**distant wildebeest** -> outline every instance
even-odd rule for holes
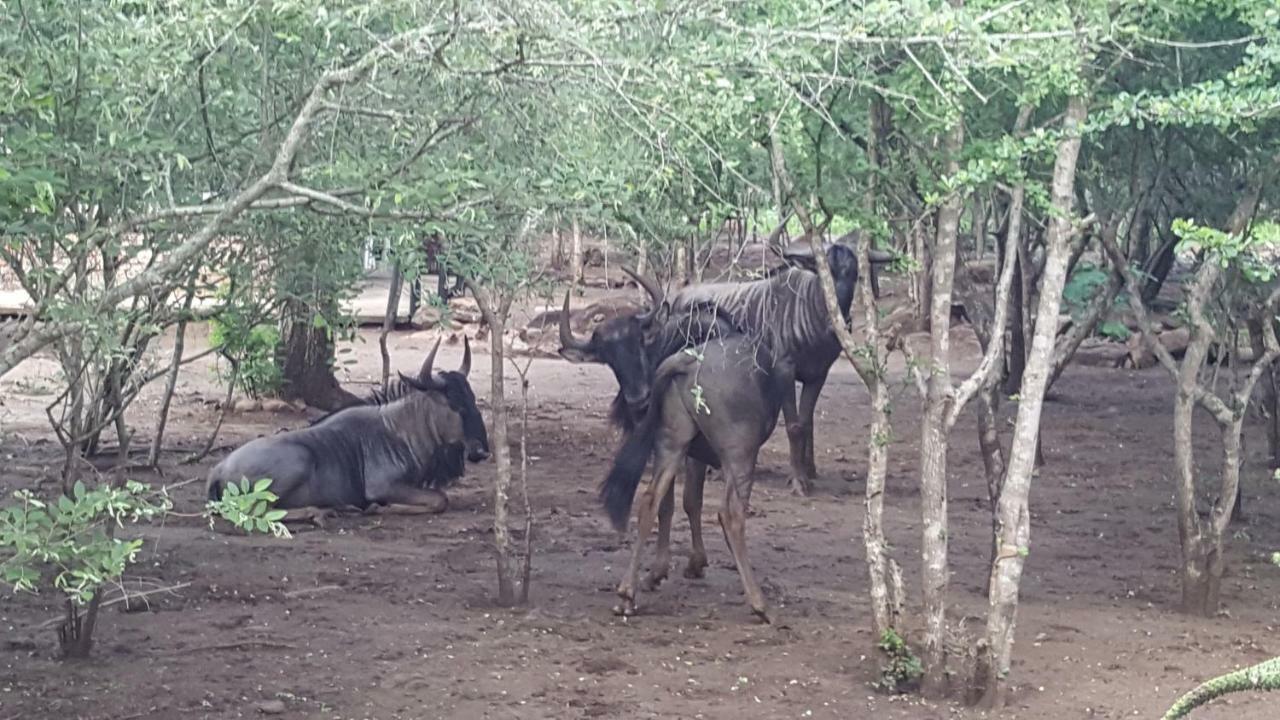
[[[647,290],[653,302],[648,311],[612,319],[598,326],[586,342],[575,338],[569,323],[570,297],[567,291],[559,325],[561,347],[558,354],[573,363],[603,363],[611,369],[620,387],[611,405],[611,422],[628,435],[649,411],[653,378],[660,364],[672,355],[717,337],[725,337],[738,332],[724,315],[711,306],[690,306],[679,316],[671,316],[656,284],[624,266],[623,270]],[[683,506],[690,521],[692,537],[692,553],[684,576],[691,578],[702,577],[706,566],[706,556],[701,533],[702,492],[708,466],[720,469],[720,459],[700,438],[690,449],[683,492]],[[658,555],[667,559],[655,565],[662,572],[652,572],[646,579],[646,589],[653,589],[665,579],[670,557],[670,530],[674,507],[674,487],[668,486],[659,513]]]
[[[732,324],[757,339],[767,341],[775,360],[775,371],[793,380],[784,384],[783,410],[790,447],[790,483],[794,492],[807,495],[811,479],[817,478],[813,438],[813,422],[817,401],[831,368],[842,351],[828,312],[810,244],[794,244],[784,252],[784,258],[793,266],[776,269],[766,278],[752,281],[697,284],[681,288],[669,301],[671,314],[678,315],[687,308],[712,306],[729,317]],[[843,320],[847,322],[858,279],[858,262],[854,251],[841,239],[827,248],[827,259],[835,284],[836,296]],[[876,264],[892,261],[892,254],[873,250],[871,260]],[[797,405],[795,382],[803,384]]]
[[[391,511],[410,514],[443,512],[449,503],[443,489],[465,472],[465,459],[477,463],[489,457],[488,435],[467,378],[470,367],[469,343],[459,370],[433,373],[433,364],[440,342],[436,342],[416,378],[400,374],[400,382],[387,393],[376,392],[370,403],[341,409],[304,428],[253,440],[232,452],[210,471],[207,482],[208,498],[218,500],[225,485],[243,480],[272,479],[271,491],[278,497],[275,507],[292,510],[309,509],[290,517],[312,516],[311,508],[354,508],[365,510],[381,504]]]
[[[636,491],[651,455],[655,459],[652,479],[642,494],[638,517],[638,536],[627,571],[617,589],[622,602],[614,611],[627,616],[635,612],[640,557],[648,535],[679,470],[699,442],[718,459],[725,482],[725,498],[718,517],[738,569],[749,604],[758,617],[769,623],[763,595],[755,580],[746,553],[745,526],[758,451],[774,430],[789,379],[775,374],[768,345],[748,336],[737,335],[713,339],[690,350],[673,354],[660,364],[652,382],[652,399],[646,413],[620,449],[601,489],[601,500],[615,528],[624,531]],[[665,577],[670,556],[660,547],[649,577]],[[706,563],[705,553],[699,546],[689,560],[699,572]],[[699,513],[690,515],[691,524],[700,538],[701,485],[697,486]]]

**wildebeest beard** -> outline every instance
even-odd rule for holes
[[[465,445],[461,443],[439,443],[423,467],[422,478],[422,487],[439,490],[447,487],[455,480],[463,475],[465,471]]]

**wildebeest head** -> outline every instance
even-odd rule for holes
[[[634,419],[642,417],[649,403],[651,366],[649,355],[649,346],[669,311],[669,307],[657,285],[626,266],[622,269],[647,290],[654,304],[646,311],[612,319],[596,327],[587,341],[575,338],[569,322],[570,295],[567,291],[559,326],[561,348],[558,353],[565,359],[574,363],[600,363],[608,365],[613,372],[621,390],[621,396]]]
[[[460,417],[463,438],[458,439],[465,443],[468,461],[481,462],[490,456],[487,431],[473,392],[467,379],[471,363],[471,353],[468,340],[464,336],[464,356],[459,370],[433,372],[433,362],[440,343],[439,339],[428,355],[416,378],[399,373],[404,384],[419,391],[440,393],[444,396],[450,409]]]

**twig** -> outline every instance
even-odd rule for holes
[[[246,650],[252,648],[288,650],[298,650],[297,646],[285,643],[263,640],[245,640],[234,642],[170,650],[154,654],[161,655],[172,655],[211,651],[232,650]]]
[[[171,586],[133,593],[125,592],[122,596],[100,604],[100,609],[135,599],[143,598],[152,595],[162,593],[170,593],[191,586],[189,581]],[[64,621],[64,616],[60,615],[30,628],[34,630],[43,630]]]
[[[343,589],[337,585],[326,585],[312,588],[306,588],[285,592],[283,593],[283,597],[289,599],[311,595],[319,594],[330,591]]]

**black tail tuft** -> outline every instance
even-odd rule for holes
[[[615,529],[621,532],[626,530],[635,494],[655,446],[662,414],[663,399],[672,381],[686,367],[695,361],[691,355],[680,354],[668,359],[657,374],[651,388],[651,400],[645,416],[630,433],[619,450],[610,471],[600,489],[600,499]]]
[[[614,528],[619,531],[625,531],[635,494],[652,453],[656,438],[656,419],[660,403],[651,404],[643,421],[630,433],[616,456],[610,471],[600,489],[600,499]]]

